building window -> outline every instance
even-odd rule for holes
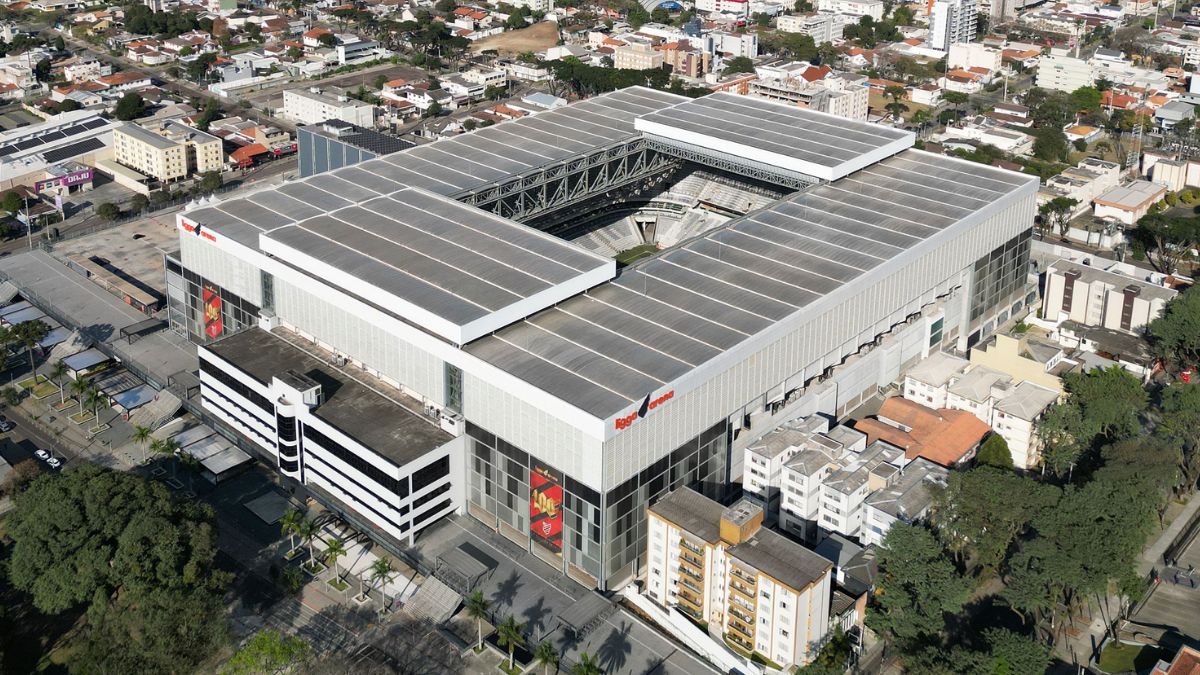
[[[463,374],[460,368],[446,361],[444,365],[445,399],[445,407],[448,409],[458,413],[462,413],[463,384]]]

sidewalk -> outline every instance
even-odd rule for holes
[[[1200,499],[1194,493],[1188,502],[1167,527],[1151,545],[1146,548],[1138,562],[1138,573],[1143,576],[1148,575],[1153,568],[1164,566],[1163,556],[1171,545],[1200,509]]]

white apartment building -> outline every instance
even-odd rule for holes
[[[1039,443],[1036,435],[1035,424],[1045,410],[1059,398],[1060,390],[1027,380],[1016,382],[1012,375],[986,366],[974,365],[964,359],[943,353],[934,353],[910,370],[905,377],[902,390],[905,398],[927,406],[966,411],[989,426],[1007,442],[1015,468],[1032,469],[1040,460]]]
[[[933,490],[935,486],[944,486],[948,476],[948,469],[922,458],[917,458],[905,466],[894,483],[870,495],[863,505],[863,524],[859,541],[865,546],[880,546],[891,527],[898,522],[910,523],[924,519],[933,501]]]
[[[283,117],[304,124],[320,124],[328,120],[333,119],[368,128],[374,128],[374,105],[351,98],[335,87],[325,90],[316,87],[307,89],[285,90],[283,94],[284,102]]]
[[[725,14],[740,17],[748,17],[750,3],[746,0],[696,0],[695,5],[696,11],[707,13]]]
[[[782,32],[799,33],[812,37],[815,43],[819,45],[826,42],[833,42],[842,38],[844,29],[848,22],[855,19],[849,15],[830,12],[818,12],[814,13],[781,16],[777,20],[777,30]]]
[[[930,18],[930,36],[927,42],[931,47],[947,52],[953,44],[970,42],[975,39],[978,7],[975,0],[937,0],[932,7]]]
[[[885,8],[883,0],[818,0],[817,9],[821,12],[828,12],[836,14],[844,14],[857,17],[868,16],[877,21],[883,18]]]
[[[761,507],[745,498],[728,508],[686,487],[671,491],[648,508],[646,593],[653,601],[707,623],[711,635],[726,638],[747,651],[756,652],[786,667],[807,664],[815,657],[830,631],[830,614],[833,589],[832,564],[814,552],[764,527]]]
[[[867,121],[869,92],[865,76],[847,73],[832,72],[825,68],[818,69],[806,63],[790,64],[791,69],[778,69],[749,83],[747,94],[771,100],[793,103],[813,110],[860,121]]]
[[[1073,57],[1068,49],[1061,48],[1051,48],[1050,54],[1042,56],[1039,60],[1037,71],[1036,86],[1040,88],[1067,92],[1071,92],[1081,87],[1091,86],[1095,79],[1092,66],[1085,60]]]
[[[613,49],[613,67],[617,69],[625,69],[644,70],[661,68],[664,62],[664,55],[661,50],[657,50],[649,43],[636,42],[629,44],[618,46]]]
[[[724,31],[711,31],[703,35],[701,39],[702,47],[706,52],[716,55],[723,55],[729,57],[737,57],[741,56],[752,58],[758,56],[759,46],[758,35],[755,31],[742,34]]]
[[[1120,181],[1121,169],[1119,164],[1095,158],[1085,158],[1075,167],[1067,169],[1061,173],[1048,179],[1038,192],[1037,200],[1039,205],[1058,197],[1064,197],[1075,200],[1076,204],[1071,214],[1071,218],[1077,217],[1088,210],[1096,198],[1118,185]]]
[[[553,0],[516,0],[508,4],[521,9],[523,7],[528,9],[532,12],[537,12],[550,13],[554,8]]]
[[[973,68],[983,68],[993,73],[999,72],[1002,68],[1002,54],[1001,50],[989,47],[981,43],[955,43],[950,45],[948,57],[948,69],[958,68],[966,70]]]
[[[814,415],[782,428],[749,445],[744,452],[743,488],[746,494],[763,505],[769,522],[778,516],[783,466],[793,456],[804,449],[813,438],[829,431],[829,420],[819,415]]]
[[[869,495],[889,485],[908,462],[904,451],[882,441],[876,441],[826,477],[820,484],[820,498],[818,528],[823,533],[835,533],[848,537],[860,537],[863,520],[863,505]]]
[[[1042,318],[1057,322],[1068,320],[1084,326],[1106,328],[1126,333],[1137,334],[1143,326],[1160,316],[1166,303],[1178,292],[1142,278],[1121,273],[1117,264],[1108,270],[1065,260],[1058,260],[1047,267],[1042,309]]]

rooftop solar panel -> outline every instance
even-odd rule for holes
[[[66,146],[46,151],[43,155],[46,162],[51,163],[59,162],[89,152],[100,149],[105,147],[104,142],[97,138],[89,138]]]

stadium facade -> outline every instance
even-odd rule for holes
[[[912,149],[911,133],[726,93],[693,100],[643,88],[632,88],[233,199],[197,204],[178,216],[180,250],[167,258],[171,324],[199,344],[203,403],[220,422],[251,440],[280,470],[332,505],[394,540],[405,540],[450,512],[468,513],[587,585],[614,589],[640,574],[646,545],[646,509],[657,497],[682,484],[725,499],[745,445],[788,418],[818,412],[841,414],[896,379],[903,368],[940,346],[964,351],[1030,299],[1026,272],[1037,178]],[[781,196],[627,267],[550,233],[573,217],[651,199],[685,166],[720,173],[722,184],[773,185]]]

